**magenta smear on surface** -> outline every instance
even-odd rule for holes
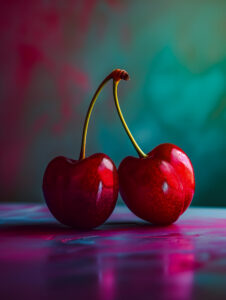
[[[190,209],[180,219],[177,223],[167,227],[153,226],[137,218],[125,208],[118,207],[108,221],[100,227],[91,231],[80,231],[62,226],[52,217],[46,207],[42,205],[0,205],[0,263],[1,267],[0,278],[0,294],[5,296],[5,299],[14,299],[19,292],[22,299],[41,299],[61,299],[65,297],[69,299],[81,297],[85,299],[150,299],[150,294],[152,299],[197,299],[201,296],[210,299],[214,299],[217,285],[217,294],[221,300],[226,296],[225,284],[226,272],[226,209]]]

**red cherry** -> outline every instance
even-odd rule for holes
[[[43,178],[43,192],[49,209],[55,218],[62,223],[69,226],[85,229],[90,229],[98,226],[105,222],[112,212],[116,204],[118,193],[118,177],[117,170],[112,160],[107,155],[99,153],[101,154],[95,154],[85,159],[77,161],[61,156],[54,158],[48,165]]]
[[[120,80],[114,80],[113,92],[116,106],[118,113],[126,132],[128,135],[140,158],[130,157],[126,157],[121,163],[118,170],[119,178],[119,187],[122,198],[131,211],[139,217],[154,224],[160,224],[164,225],[173,223],[187,208],[190,204],[194,195],[195,185],[194,172],[191,162],[185,152],[178,147],[172,144],[161,144],[155,148],[147,155],[140,149],[132,135],[123,117],[119,104],[117,93],[118,84]]]
[[[118,170],[120,186],[120,191],[122,198],[131,211],[141,218],[155,224],[170,224],[177,220],[180,215],[184,212],[191,202],[194,192],[194,175],[192,166],[190,161],[186,154],[178,147],[171,144],[163,144],[158,146],[150,152],[146,158],[126,157],[121,163]]]
[[[50,162],[45,171],[43,179],[43,191],[45,199],[49,209],[55,218],[65,225],[72,226],[77,228],[90,229],[98,226],[105,222],[112,212],[116,204],[118,193],[118,177],[117,170],[112,160],[106,154],[95,154],[85,159],[86,139],[89,121],[93,107],[102,88],[110,79],[119,80],[119,79],[128,80],[128,73],[117,69],[108,75],[102,82],[95,93],[88,109],[84,124],[80,157],[78,161],[61,156],[57,157]]]

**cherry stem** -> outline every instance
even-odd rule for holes
[[[118,85],[120,81],[120,79],[114,79],[113,82],[113,91],[114,99],[117,111],[121,121],[128,136],[132,143],[140,158],[144,158],[147,157],[147,153],[146,155],[141,149],[136,142],[127,125],[124,118],[120,108],[117,92]],[[129,76],[128,77],[129,79]]]
[[[117,93],[117,87],[120,80],[129,80],[129,76],[127,72],[123,70],[117,69],[115,69],[103,80],[97,89],[90,103],[86,116],[84,124],[83,131],[81,147],[79,160],[85,159],[86,140],[89,122],[94,105],[101,91],[104,86],[109,80],[113,79],[113,86],[114,98],[117,110],[122,123],[130,139],[138,154],[141,158],[147,157],[147,155],[140,149],[128,128],[128,127],[123,117],[119,104]]]
[[[86,140],[89,122],[93,107],[102,89],[107,82],[112,79],[117,81],[122,79],[124,80],[128,80],[129,78],[129,76],[127,72],[119,69],[115,69],[103,80],[97,89],[90,103],[86,116],[84,124],[83,131],[81,147],[79,160],[81,160],[85,158]]]
[[[110,73],[101,83],[97,89],[91,101],[87,112],[83,129],[82,142],[81,147],[79,160],[81,160],[85,158],[86,140],[88,128],[90,118],[92,111],[92,110],[97,99],[102,89],[107,82],[111,79],[112,79],[112,73]]]

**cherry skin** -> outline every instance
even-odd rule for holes
[[[112,212],[116,204],[118,193],[118,179],[117,170],[112,160],[105,154],[99,153],[78,161],[61,156],[54,158],[48,165],[44,174],[43,181],[43,191],[46,202],[49,209],[55,218],[63,224],[81,229],[90,229],[98,226],[105,222]]]
[[[163,143],[165,144],[161,144],[153,149],[148,155],[151,156],[155,156],[153,157],[159,158],[168,162],[173,166],[176,171],[178,176],[179,176],[183,186],[185,194],[184,206],[183,207],[182,213],[188,208],[193,198],[195,190],[195,181],[194,170],[191,161],[183,150],[177,146],[169,143]]]
[[[126,157],[121,163],[118,169],[119,181],[119,188],[122,198],[131,211],[139,217],[154,224],[167,225],[175,222],[182,213],[187,209],[191,202],[194,194],[195,184],[194,171],[191,162],[185,152],[177,146],[167,143],[159,145],[146,155],[137,144],[128,127],[121,111],[117,94],[117,88],[121,78],[116,78],[113,82],[113,91],[116,108],[122,123],[127,134],[140,158],[132,157]],[[125,75],[126,72],[129,78],[128,72],[123,71]]]
[[[176,221],[180,215],[184,212],[191,202],[194,192],[195,185],[193,167],[187,155],[177,146],[170,144],[161,144],[152,150],[147,157],[143,158],[127,157],[121,163],[118,170],[120,187],[120,193],[124,201],[130,210],[139,217],[154,224],[163,225],[167,225]]]

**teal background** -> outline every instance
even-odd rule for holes
[[[37,4],[27,1],[17,1],[12,4],[4,4],[2,8],[1,51],[1,95],[2,103],[0,136],[1,140],[1,201],[44,201],[41,190],[42,177],[47,164],[55,155],[63,155],[77,158],[79,154],[83,122],[91,98],[95,90],[104,77],[115,68],[122,68],[128,71],[132,80],[128,82],[121,82],[119,88],[119,98],[124,115],[129,127],[143,150],[147,152],[160,143],[169,142],[177,144],[188,154],[194,166],[196,178],[196,192],[192,205],[209,206],[226,206],[226,49],[226,2],[222,0],[211,1],[191,0],[155,1],[60,1],[52,3],[40,0]],[[104,152],[114,160],[117,166],[125,156],[136,154],[122,127],[114,107],[111,83],[104,90],[97,102],[93,112],[88,132],[87,155],[97,152]]]

